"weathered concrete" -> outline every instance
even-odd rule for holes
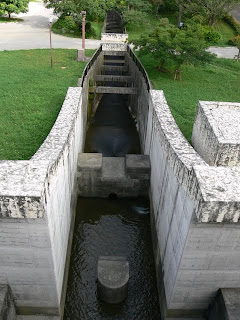
[[[123,257],[107,256],[100,256],[98,262],[98,290],[99,298],[108,303],[112,303],[114,304],[122,302],[126,298],[129,278],[129,264],[127,260]]]
[[[240,316],[240,290],[239,288],[237,289],[220,289],[217,294],[215,298],[212,302],[209,308],[207,316],[208,320],[239,320]]]
[[[98,197],[107,197],[112,194],[115,194],[120,197],[134,197],[148,195],[149,180],[150,168],[149,157],[141,155],[126,155],[126,158],[110,157],[104,157],[100,154],[88,153],[83,153],[79,155],[78,170],[78,188],[79,196]]]
[[[9,286],[7,285],[0,285],[0,319],[5,320],[16,320],[16,312],[13,298],[11,290]]]
[[[124,94],[127,95],[135,95],[139,92],[138,91],[136,88],[128,87],[119,87],[101,86],[97,86],[95,90],[97,94],[98,93],[103,93],[101,94],[108,93]]]
[[[109,75],[97,75],[95,78],[96,83],[98,81],[113,81],[129,83],[129,82],[133,82],[133,77],[131,76],[125,76]]]
[[[193,129],[192,138],[192,142],[195,149],[208,164],[212,166],[226,166],[231,167],[240,165],[240,103],[208,102],[200,101],[198,105],[197,113]]]
[[[1,231],[0,244],[0,283],[10,283],[18,313],[23,314],[29,314],[62,315],[64,304],[70,252],[73,230],[75,209],[77,193],[76,180],[78,153],[83,151],[87,119],[87,106],[89,79],[95,71],[98,73],[95,62],[90,69],[82,84],[83,87],[69,89],[58,117],[49,135],[34,156],[28,161],[0,161],[1,182],[0,187],[0,227]]]

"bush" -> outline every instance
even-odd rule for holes
[[[233,16],[229,14],[226,14],[224,18],[224,22],[225,20],[229,25],[233,27],[233,28],[237,33],[239,36],[240,32],[240,23],[236,20],[235,20]]]
[[[240,48],[240,35],[236,35],[238,36],[231,38],[233,39],[230,39],[228,43],[231,45],[235,46],[239,48]]]
[[[61,16],[54,24],[54,28],[59,30],[64,29],[64,30],[67,34],[68,32],[72,31],[76,32],[77,30],[77,26],[75,22],[73,17],[71,16]]]
[[[202,33],[205,40],[206,41],[212,43],[218,43],[221,38],[221,34],[214,29],[213,27],[209,26],[202,26]]]

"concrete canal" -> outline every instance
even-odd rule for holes
[[[149,216],[146,209],[149,205],[147,199],[119,199],[115,200],[86,198],[79,198],[78,202],[73,242],[65,308],[65,320],[81,319],[82,320],[98,320],[106,319],[110,320],[121,319],[141,320],[160,319],[160,315],[153,254],[152,245]],[[125,301],[116,305],[104,303],[98,298],[96,281],[97,277],[97,265],[98,257],[103,255],[125,256],[130,264],[130,277],[128,291],[128,295]]]

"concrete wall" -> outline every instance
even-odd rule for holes
[[[78,168],[78,192],[79,196],[88,197],[101,197],[106,198],[110,195],[113,194],[119,197],[129,197],[148,196],[150,175],[150,164],[149,157],[144,155],[131,155],[129,154],[124,157],[102,157],[102,154],[98,153],[83,153],[79,155]]]
[[[16,312],[12,294],[10,287],[7,285],[0,285],[0,319],[5,320],[16,320]]]
[[[202,314],[219,288],[224,287],[240,287],[239,251],[240,228],[238,223],[240,211],[239,201],[240,195],[237,183],[240,177],[239,168],[215,167],[208,166],[204,161],[188,143],[182,135],[171,114],[162,91],[150,90],[148,124],[145,147],[145,152],[150,155],[151,165],[151,192],[153,239],[159,289],[161,295],[160,302],[167,315],[172,316],[181,316]]]
[[[240,132],[240,103],[213,102],[199,101],[198,107],[192,135],[192,142],[195,149],[208,164],[214,166],[225,166],[232,167],[240,165],[240,138],[239,140]]]
[[[25,314],[37,314],[62,315],[63,311],[73,229],[77,190],[76,183],[77,175],[77,161],[79,152],[83,152],[87,115],[87,107],[89,79],[96,70],[96,60],[89,68],[81,88],[69,88],[61,110],[55,123],[49,135],[34,156],[28,161],[0,161],[0,172],[1,176],[0,191],[0,283],[11,285],[12,290],[18,313]]]

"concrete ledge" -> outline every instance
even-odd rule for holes
[[[214,300],[211,304],[208,310],[207,317],[208,315],[208,320],[239,320],[240,318],[240,290],[239,288],[233,289],[235,288],[227,289],[219,289],[219,290]]]
[[[16,312],[13,298],[11,290],[9,286],[7,285],[0,285],[0,319],[5,320],[15,320],[16,318]]]

